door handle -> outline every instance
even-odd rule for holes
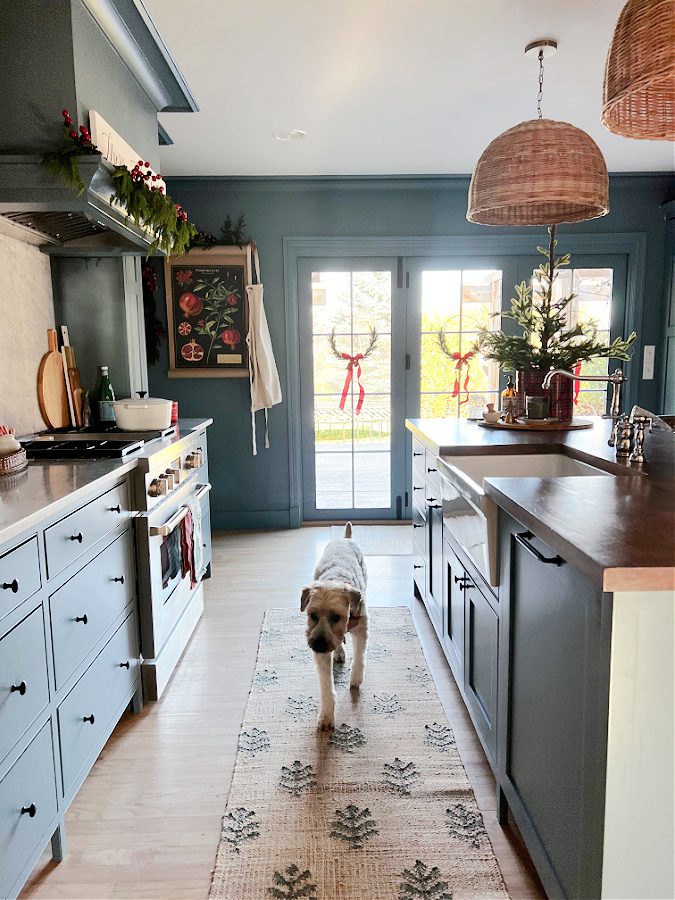
[[[188,510],[188,506],[182,506],[164,525],[158,526],[150,526],[149,531],[149,536],[159,536],[166,537],[177,527],[187,514]],[[211,490],[211,484],[201,485],[194,495],[192,499],[199,500]]]
[[[518,533],[514,536],[517,543],[521,545],[525,549],[540,562],[546,564],[553,564],[557,566],[561,566],[565,564],[565,560],[558,555],[551,557],[546,557],[531,544],[528,541],[534,537],[533,532],[527,531],[522,533]]]

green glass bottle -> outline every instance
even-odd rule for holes
[[[101,424],[107,425],[115,423],[115,417],[113,405],[115,398],[115,394],[111,383],[107,366],[100,366],[100,381],[97,396],[98,419]]]

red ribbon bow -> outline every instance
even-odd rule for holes
[[[576,380],[572,383],[574,384],[573,393],[573,403],[578,406],[579,399],[578,401],[580,390],[580,380]],[[573,369],[574,374],[578,376],[581,373],[582,363],[578,362]]]
[[[365,396],[365,391],[360,381],[362,372],[360,362],[365,357],[361,352],[353,356],[343,352],[341,355],[343,359],[348,360],[347,373],[339,406],[339,410],[344,410],[347,397],[353,377],[353,370],[356,365],[357,376],[357,380],[359,388],[359,398],[356,407],[355,414],[359,415],[362,408]]]
[[[471,359],[475,355],[473,351],[469,351],[463,355],[459,352],[452,353],[451,358],[456,361],[455,368],[457,372],[453,388],[452,397],[457,397],[460,392],[459,373],[464,365],[468,365]],[[463,383],[463,390],[466,395],[465,399],[459,402],[461,406],[469,401],[468,387],[470,382],[470,375],[468,370]]]

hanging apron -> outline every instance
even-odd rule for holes
[[[282,393],[263,301],[263,287],[261,283],[258,251],[255,243],[248,243],[247,248],[247,263],[252,283],[245,287],[248,303],[249,326],[246,341],[248,347],[251,402],[252,434],[252,446],[253,456],[257,455],[256,427],[255,413],[260,410],[264,410],[265,422],[265,448],[269,448],[268,408],[282,402]]]

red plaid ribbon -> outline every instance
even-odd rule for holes
[[[353,356],[344,352],[341,354],[343,359],[348,360],[347,373],[339,406],[339,410],[344,410],[346,400],[353,378],[353,370],[356,366],[356,375],[359,388],[359,399],[358,399],[355,412],[357,416],[362,408],[365,396],[365,391],[361,383],[361,375],[362,371],[360,361],[365,358],[361,352]]]

